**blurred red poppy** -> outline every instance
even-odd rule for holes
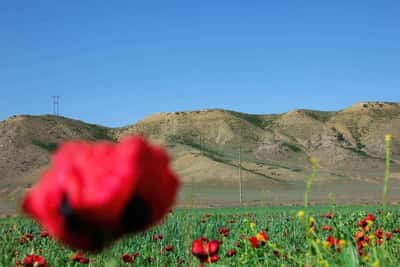
[[[49,236],[49,233],[47,231],[43,231],[40,233],[40,237],[41,237],[45,238]]]
[[[358,226],[361,227],[364,231],[368,232],[369,231],[371,226],[374,222],[376,218],[375,217],[373,214],[368,214],[366,217],[358,222]]]
[[[385,236],[386,234],[386,240],[388,240],[388,241],[392,239],[392,233],[390,232],[386,232]]]
[[[23,262],[25,267],[47,267],[47,263],[45,259],[41,256],[40,255],[30,254],[25,257]]]
[[[335,216],[334,215],[333,213],[329,211],[326,215],[326,218],[331,219]]]
[[[166,245],[164,249],[166,250],[164,251],[170,252],[168,251],[173,251],[174,247],[175,246],[167,245]]]
[[[228,253],[227,251],[227,256],[230,257],[234,256],[236,253],[237,252],[233,249],[229,249]]]
[[[209,242],[208,238],[202,237],[192,242],[192,254],[199,259],[201,263],[210,263],[218,261],[219,257],[218,256],[219,247],[220,243],[218,240],[213,240]]]
[[[89,143],[82,141],[72,141],[64,143],[52,157],[52,166],[43,175],[40,181],[26,195],[23,202],[23,211],[41,223],[48,232],[58,240],[76,249],[98,251],[125,233],[142,231],[159,222],[166,214],[174,203],[179,181],[169,166],[169,158],[165,151],[159,147],[149,144],[143,137],[129,137],[116,144],[104,141],[96,143]]]
[[[19,243],[22,244],[23,244],[29,241],[32,241],[34,237],[33,236],[32,234],[26,233],[20,238]]]
[[[322,228],[322,230],[327,231],[332,231],[333,229],[331,226],[327,225],[323,225]]]
[[[262,245],[265,245],[269,238],[265,231],[260,231],[258,234],[249,238],[250,243],[253,248],[258,248]]]
[[[228,228],[224,227],[222,227],[219,229],[219,233],[225,237],[228,237],[230,232]]]
[[[161,234],[157,234],[153,235],[153,239],[152,237],[153,241],[162,240],[163,239],[163,235]]]
[[[132,256],[128,254],[124,254],[121,258],[123,262],[130,263],[132,263],[134,261],[134,257],[132,257]]]
[[[89,259],[84,257],[84,256],[83,252],[76,252],[75,254],[71,256],[71,260],[75,262],[79,262],[83,264],[87,264],[89,263]]]
[[[338,242],[339,241],[332,236],[330,234],[326,239],[326,240],[331,248],[334,248],[335,246]]]

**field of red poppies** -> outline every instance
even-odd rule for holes
[[[32,221],[25,218],[6,218],[1,220],[0,266],[180,266],[346,266],[400,266],[400,210],[395,206],[389,206],[384,210],[380,207],[336,207],[335,205],[303,208],[285,207],[191,210],[175,210],[168,215],[163,224],[141,234],[128,236],[117,241],[101,253],[91,254],[80,251],[74,251],[59,245]]]

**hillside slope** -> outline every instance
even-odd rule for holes
[[[25,115],[14,116],[0,122],[0,213],[13,207],[26,188],[31,186],[48,164],[50,155],[63,140],[76,139],[117,141],[125,136],[133,134],[145,135],[153,141],[166,147],[173,158],[173,166],[185,184],[203,184],[219,186],[237,186],[240,160],[241,172],[247,187],[257,188],[261,186],[274,190],[288,190],[294,186],[303,183],[310,170],[308,160],[312,155],[319,159],[320,168],[317,182],[334,183],[353,180],[371,183],[380,180],[384,167],[384,136],[388,133],[393,134],[393,176],[397,177],[400,155],[400,103],[376,102],[359,103],[340,111],[328,112],[308,110],[294,110],[283,114],[261,115],[246,114],[233,111],[217,109],[153,114],[134,124],[119,128],[110,128],[52,115],[35,116]]]

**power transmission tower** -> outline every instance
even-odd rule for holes
[[[53,98],[53,114],[57,116],[59,116],[59,96],[52,96]]]

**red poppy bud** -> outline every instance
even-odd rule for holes
[[[89,143],[81,141],[72,141],[64,143],[52,157],[52,165],[42,176],[41,180],[26,195],[23,202],[23,210],[42,224],[47,231],[58,240],[76,249],[99,250],[125,233],[142,231],[159,222],[167,214],[174,202],[179,183],[178,179],[169,167],[169,158],[162,148],[149,144],[143,137],[129,137],[116,144],[107,142]]]

